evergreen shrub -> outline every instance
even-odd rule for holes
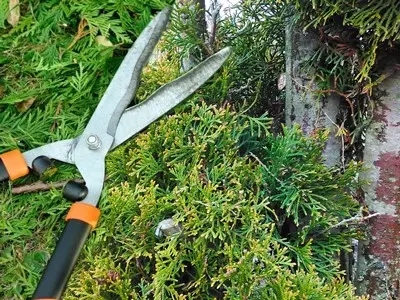
[[[326,136],[326,132],[318,132],[311,138],[303,137],[299,128],[284,129],[282,134],[276,136],[270,133],[271,120],[265,116],[253,117],[228,105],[209,105],[210,100],[223,99],[240,69],[235,57],[220,73],[172,115],[164,117],[134,139],[112,152],[107,159],[108,178],[100,204],[102,215],[99,225],[89,239],[69,283],[64,299],[350,299],[356,299],[351,286],[343,282],[336,259],[339,250],[346,248],[348,239],[358,234],[352,229],[344,231],[334,225],[358,211],[357,204],[350,195],[356,186],[354,178],[359,166],[353,165],[342,174],[323,165],[321,154]],[[147,23],[152,13],[164,5],[161,1],[142,2],[133,0],[127,2],[111,1],[25,2],[21,4],[21,19],[13,29],[5,23],[7,8],[0,10],[1,31],[0,60],[2,70],[0,118],[0,151],[18,147],[23,150],[56,140],[77,136],[82,130],[124,54],[127,46]],[[61,191],[55,190],[24,195],[11,195],[9,187],[2,184],[0,198],[0,299],[26,299],[32,294],[64,224],[63,218],[70,205],[61,199]],[[146,69],[137,101],[142,100],[159,85],[175,77],[179,71],[176,57],[171,53]],[[155,232],[159,222],[172,217],[180,233],[174,235],[157,237]],[[72,167],[62,165],[52,180],[76,178],[77,173]],[[97,35],[105,36],[114,46],[110,47],[96,42]],[[33,98],[33,103],[20,110],[15,103],[26,103]],[[79,24],[89,33],[79,36]],[[38,180],[30,176],[27,181]]]
[[[108,169],[115,176],[127,174],[124,184],[115,183],[102,203],[102,220],[71,283],[70,293],[81,298],[94,294],[108,299],[153,299],[356,299],[351,288],[340,279],[334,257],[347,243],[350,234],[330,230],[341,218],[349,217],[356,205],[346,191],[353,185],[351,178],[353,170],[333,176],[321,161],[321,136],[310,139],[303,138],[298,128],[285,130],[283,135],[275,137],[256,125],[269,123],[267,118],[255,119],[233,111],[230,107],[220,108],[202,103],[190,105],[184,112],[163,119],[128,145],[114,152],[108,163]],[[157,237],[155,231],[158,223],[171,217],[181,232],[174,235]],[[288,234],[283,228],[286,219],[292,219],[295,230]],[[262,149],[256,154],[249,150]]]

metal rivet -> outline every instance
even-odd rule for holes
[[[95,150],[101,147],[101,142],[97,135],[90,135],[86,140],[88,147],[91,150]]]

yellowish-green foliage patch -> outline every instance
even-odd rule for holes
[[[201,104],[188,106],[179,114],[163,118],[131,142],[112,153],[107,162],[107,172],[111,176],[100,205],[102,215],[100,223],[86,244],[78,265],[70,281],[65,299],[171,299],[192,298],[211,299],[215,298],[242,299],[354,299],[352,288],[338,279],[338,267],[333,257],[346,246],[348,238],[356,233],[351,231],[345,232],[331,229],[340,219],[349,217],[357,208],[347,191],[352,187],[353,170],[335,175],[321,163],[323,136],[307,139],[303,137],[298,129],[286,130],[284,135],[275,137],[256,124],[269,124],[269,119],[248,117],[229,109]],[[69,204],[62,202],[59,191],[47,193],[18,196],[3,195],[1,226],[2,230],[2,295],[6,297],[31,295],[62,226],[61,218]],[[156,237],[155,230],[159,222],[171,217],[181,229],[180,235]]]
[[[211,299],[217,298],[238,299],[355,299],[351,288],[337,278],[338,268],[332,257],[347,244],[348,233],[330,232],[330,227],[342,217],[350,215],[354,205],[345,191],[345,183],[351,176],[351,171],[343,175],[333,176],[321,163],[321,147],[317,140],[302,139],[298,129],[287,130],[285,135],[275,138],[262,129],[259,138],[253,119],[230,110],[204,104],[187,106],[185,112],[163,119],[129,144],[113,153],[108,163],[108,169],[115,178],[126,178],[123,183],[115,182],[101,203],[102,221],[85,249],[83,258],[71,282],[67,299],[90,297],[109,299],[184,299],[188,298]],[[182,232],[176,235],[157,237],[155,231],[158,223],[171,217]],[[267,166],[263,166],[248,152],[255,143],[265,144],[265,152],[261,159]],[[283,228],[286,219],[297,219],[302,228],[288,235]],[[284,190],[298,191],[298,198],[284,194]],[[271,160],[277,153],[279,148],[281,159],[276,164]],[[284,210],[290,202],[294,202],[292,210]],[[311,163],[320,169],[311,172]],[[269,146],[273,143],[280,145],[274,150]],[[266,124],[268,120],[264,118],[256,121]],[[328,279],[321,282],[318,273]],[[314,197],[307,189],[312,189]],[[304,178],[301,182],[295,178]]]

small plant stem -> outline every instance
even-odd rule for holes
[[[49,183],[45,183],[41,181],[36,182],[32,184],[27,185],[23,185],[15,187],[12,188],[12,194],[16,195],[19,194],[30,193],[42,191],[47,191],[54,188],[55,189],[64,187],[64,185],[70,180],[67,180],[63,181]],[[80,183],[84,183],[84,179],[74,179],[74,181]]]

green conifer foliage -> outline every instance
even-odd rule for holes
[[[165,49],[176,56],[182,61],[190,54],[192,59],[202,60],[205,52],[210,54],[226,46],[232,47],[232,58],[225,64],[230,66],[224,70],[229,73],[229,75],[216,79],[213,87],[209,88],[205,98],[208,103],[219,103],[227,101],[238,107],[246,106],[251,114],[261,115],[267,110],[279,123],[284,119],[281,113],[284,95],[277,85],[278,76],[285,71],[284,53],[285,43],[284,39],[285,25],[285,19],[288,13],[287,7],[282,3],[273,0],[265,1],[242,1],[237,3],[229,14],[225,15],[216,21],[215,25],[216,31],[215,39],[211,45],[209,40],[200,38],[196,29],[196,22],[199,10],[187,5],[183,5],[172,14],[173,24],[165,36],[169,43],[165,45]],[[211,12],[206,12],[206,16],[211,16]]]
[[[156,0],[152,1],[131,0],[127,1],[98,1],[21,1],[19,5],[20,9],[20,17],[14,28],[5,21],[9,14],[8,1],[1,1],[7,6],[0,8],[0,120],[0,146],[2,151],[18,147],[22,149],[33,147],[43,143],[73,136],[81,131],[106,88],[132,42],[150,20],[152,14],[164,7],[167,1]],[[26,113],[23,107],[24,103],[30,103],[30,108]]]
[[[237,299],[347,299],[356,299],[350,287],[338,279],[338,268],[332,258],[347,242],[352,233],[330,232],[330,228],[342,218],[350,215],[356,205],[346,191],[351,185],[352,169],[342,175],[332,176],[321,161],[321,137],[310,140],[302,137],[298,129],[285,130],[285,134],[276,138],[262,130],[261,139],[257,137],[258,128],[253,127],[247,116],[234,112],[229,108],[219,108],[203,104],[193,105],[185,112],[163,119],[125,147],[113,153],[108,165],[110,172],[127,174],[124,184],[115,184],[102,204],[102,221],[84,254],[84,258],[71,284],[70,294],[81,298],[94,294],[109,299],[121,298],[146,299],[212,299],[216,298]],[[171,217],[182,232],[171,236],[155,237],[157,223]],[[247,144],[263,143],[261,165],[248,151]],[[298,230],[288,234],[282,229],[284,220],[293,218]],[[318,273],[324,275],[327,281],[320,281]],[[261,123],[268,123],[267,119],[257,119]],[[121,159],[126,168],[121,171]]]
[[[359,166],[353,164],[342,174],[337,170],[324,167],[321,156],[326,133],[318,132],[311,138],[303,137],[299,129],[284,129],[282,134],[275,136],[270,133],[271,118],[250,116],[228,105],[216,106],[209,103],[222,103],[236,78],[244,79],[249,70],[240,75],[243,50],[184,105],[177,108],[177,113],[162,118],[134,139],[112,152],[107,159],[107,181],[100,204],[102,215],[99,224],[85,245],[83,252],[69,283],[64,299],[339,299],[356,299],[351,286],[341,281],[335,255],[357,234],[353,228],[342,230],[335,226],[342,220],[355,214],[359,207],[350,195],[356,187],[355,176]],[[80,133],[132,41],[149,21],[151,14],[165,5],[164,1],[92,1],[21,1],[20,18],[14,28],[6,23],[8,8],[0,5],[1,42],[0,47],[1,78],[0,85],[0,150],[4,151],[17,147],[23,150],[59,139],[74,137]],[[11,195],[9,185],[2,185],[0,196],[0,299],[26,299],[32,295],[47,260],[65,223],[63,218],[71,204],[63,201],[59,190],[21,195]],[[179,53],[162,54],[160,60],[145,69],[142,86],[135,101],[141,101],[160,85],[176,77],[179,72]],[[171,217],[181,232],[175,235],[156,237],[155,232],[159,222]],[[70,179],[79,176],[74,168],[63,165],[51,180]],[[235,47],[249,43],[254,49],[263,45],[251,45],[252,38],[242,37]],[[255,49],[256,57],[246,60],[254,64],[262,57]],[[16,184],[38,179],[30,177]],[[278,65],[282,65],[282,56],[278,55]],[[275,54],[271,53],[271,71],[273,60]]]
[[[357,58],[359,65],[355,66],[358,73],[356,79],[360,80],[369,79],[372,71],[377,62],[377,49],[387,50],[387,46],[393,46],[399,42],[400,38],[400,3],[395,0],[391,0],[383,2],[378,0],[366,1],[327,1],[319,0],[307,1],[297,0],[295,1],[287,1],[294,3],[297,11],[302,21],[309,27],[319,28],[321,30],[321,35],[327,35],[335,42],[336,50],[338,55],[342,55],[344,59],[350,60],[353,55],[358,54]]]

